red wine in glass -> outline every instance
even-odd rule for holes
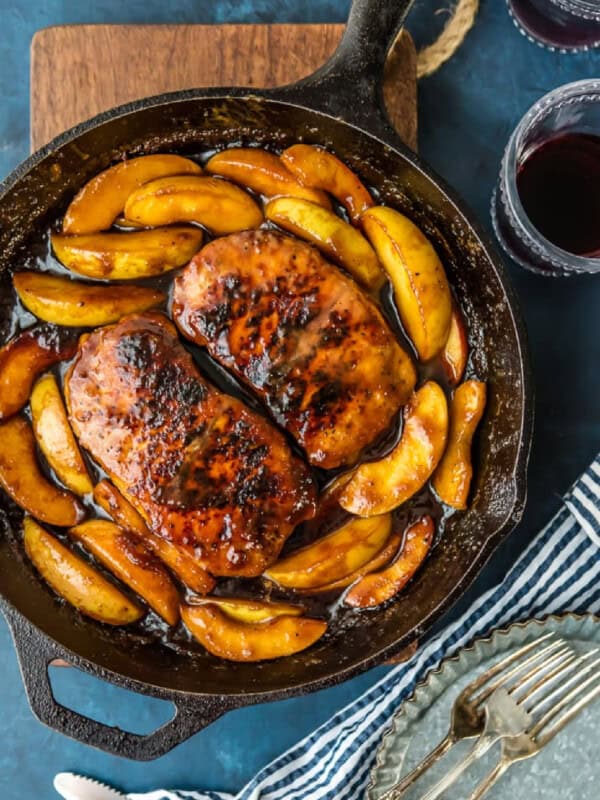
[[[516,184],[519,197],[524,210],[530,221],[545,238],[569,253],[590,258],[600,258],[600,136],[587,133],[570,132],[558,135],[540,142],[530,144],[517,165]]]
[[[566,49],[584,49],[600,45],[600,4],[595,0],[508,0],[509,7],[516,22],[522,30],[543,44],[553,48]]]
[[[498,241],[509,256],[522,267],[540,275],[563,276],[582,274],[600,274],[600,79],[585,79],[560,86],[540,98],[525,114],[514,129],[505,148],[491,205],[491,219]]]

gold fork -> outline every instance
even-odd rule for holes
[[[540,705],[545,705],[557,692],[552,686],[560,682],[569,682],[573,677],[573,670],[579,668],[580,662],[598,651],[579,657],[567,647],[563,655],[557,654],[523,673],[522,668],[514,679],[506,682],[505,686],[496,689],[485,703],[486,721],[484,730],[470,752],[458,762],[432,787],[422,796],[420,800],[438,800],[460,775],[487,752],[497,741],[514,737],[525,732],[533,723],[530,711],[532,697],[544,692],[542,699],[537,701],[536,708]]]
[[[383,795],[379,800],[396,800],[427,770],[440,759],[459,741],[480,736],[484,730],[485,722],[484,705],[496,689],[502,687],[525,668],[542,664],[548,666],[546,659],[550,659],[552,663],[565,657],[570,651],[563,639],[556,638],[552,632],[544,635],[518,649],[500,661],[465,687],[456,699],[452,708],[450,726],[447,734],[439,743],[419,764],[412,772],[403,778]],[[542,648],[533,653],[539,646],[550,638],[554,640]],[[521,661],[527,655],[526,659]]]
[[[497,765],[477,787],[468,800],[480,800],[487,792],[514,763],[535,756],[570,722],[589,705],[600,696],[600,659],[596,659],[579,670],[552,692],[529,707],[529,712],[533,717],[551,702],[557,701],[536,719],[525,732],[517,736],[503,739],[500,759]],[[592,653],[588,653],[575,660],[579,667]]]

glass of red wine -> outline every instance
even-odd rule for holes
[[[596,0],[507,0],[508,8],[515,23],[522,33],[536,42],[553,50],[574,52],[600,46],[600,2]]]
[[[508,255],[520,265],[535,272],[547,275],[563,275],[600,272],[600,80],[583,80],[560,87],[538,100],[522,119],[510,138],[502,160],[499,180],[492,199],[492,220],[497,238]]]

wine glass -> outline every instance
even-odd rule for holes
[[[577,197],[577,201],[585,200],[598,202],[595,186],[600,193],[600,79],[579,81],[562,86],[540,98],[523,117],[511,136],[503,156],[499,178],[492,200],[491,213],[494,230],[502,247],[515,262],[527,269],[540,274],[555,276],[600,272],[600,251],[580,254],[566,250],[551,241],[535,226],[526,211],[519,189],[519,179],[532,154],[550,143],[565,142],[570,137],[581,137],[591,148],[592,167],[584,176],[592,182],[594,197]],[[545,194],[558,189],[550,180],[542,189]],[[558,149],[557,158],[565,157]]]
[[[519,30],[530,39],[550,49],[565,52],[581,51],[600,46],[600,0],[506,0],[512,17]]]

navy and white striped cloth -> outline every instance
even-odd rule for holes
[[[418,650],[411,660],[390,670],[385,677],[359,698],[340,711],[330,720],[260,771],[237,795],[214,792],[178,792],[161,790],[145,794],[130,794],[130,800],[257,800],[355,800],[364,797],[370,770],[383,733],[388,726],[395,711],[427,671],[471,641],[511,622],[566,611],[600,613],[600,454],[568,493],[560,510],[522,555],[501,584],[482,595],[462,617]]]

